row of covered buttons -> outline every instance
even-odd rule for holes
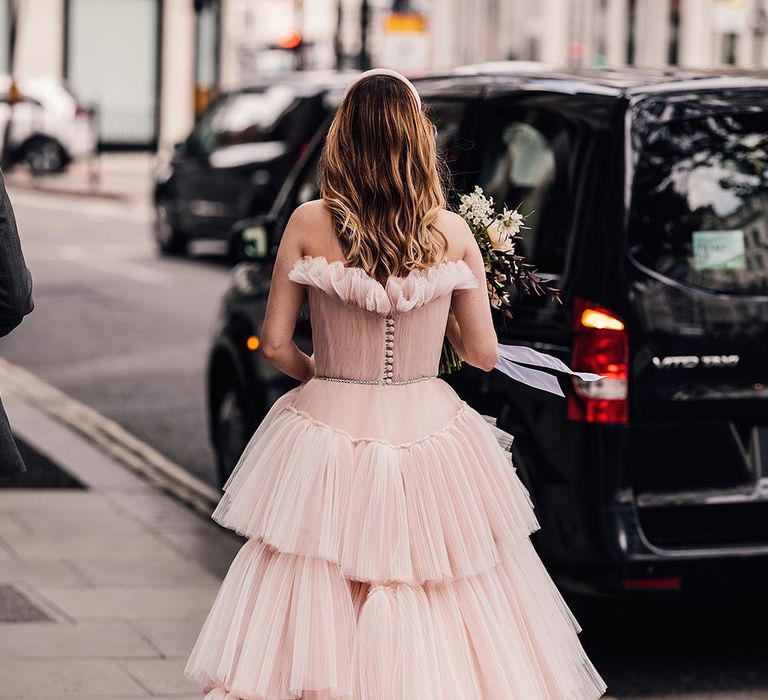
[[[386,317],[386,331],[384,378],[385,383],[390,384],[393,382],[394,328],[394,319],[390,317]]]

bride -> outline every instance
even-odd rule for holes
[[[321,199],[300,205],[290,218],[278,249],[261,337],[263,357],[302,383],[276,401],[247,445],[212,517],[248,538],[231,565],[187,663],[186,673],[201,684],[207,700],[590,700],[603,696],[606,686],[579,643],[577,623],[533,549],[528,535],[539,528],[531,502],[495,429],[436,375],[445,334],[466,362],[489,372],[500,359],[480,251],[464,219],[446,209],[433,129],[412,83],[395,71],[377,69],[361,74],[347,89],[328,134],[321,164]],[[303,354],[291,339],[304,299],[310,303],[314,356]]]

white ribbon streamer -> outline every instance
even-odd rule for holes
[[[571,369],[556,357],[537,351],[527,346],[507,345],[499,343],[499,360],[494,367],[514,380],[535,388],[563,397],[565,396],[556,377],[540,369],[536,369],[523,365],[529,365],[565,373],[575,376],[584,381],[596,381],[602,379],[602,375],[586,372],[577,372]]]

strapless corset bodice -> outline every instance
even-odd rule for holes
[[[391,276],[384,285],[357,267],[345,267],[342,261],[330,261],[320,256],[304,256],[297,259],[289,272],[289,279],[308,286],[316,374],[323,377],[374,384],[401,384],[437,375],[444,334],[453,290],[478,286],[479,281],[464,260],[442,262],[423,270],[413,270],[403,277]]]

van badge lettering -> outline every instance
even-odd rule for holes
[[[700,366],[707,367],[734,367],[739,364],[740,359],[739,355],[703,355],[701,356],[690,355],[686,356],[669,356],[663,357],[653,356],[652,361],[654,366],[659,369],[692,369]]]

